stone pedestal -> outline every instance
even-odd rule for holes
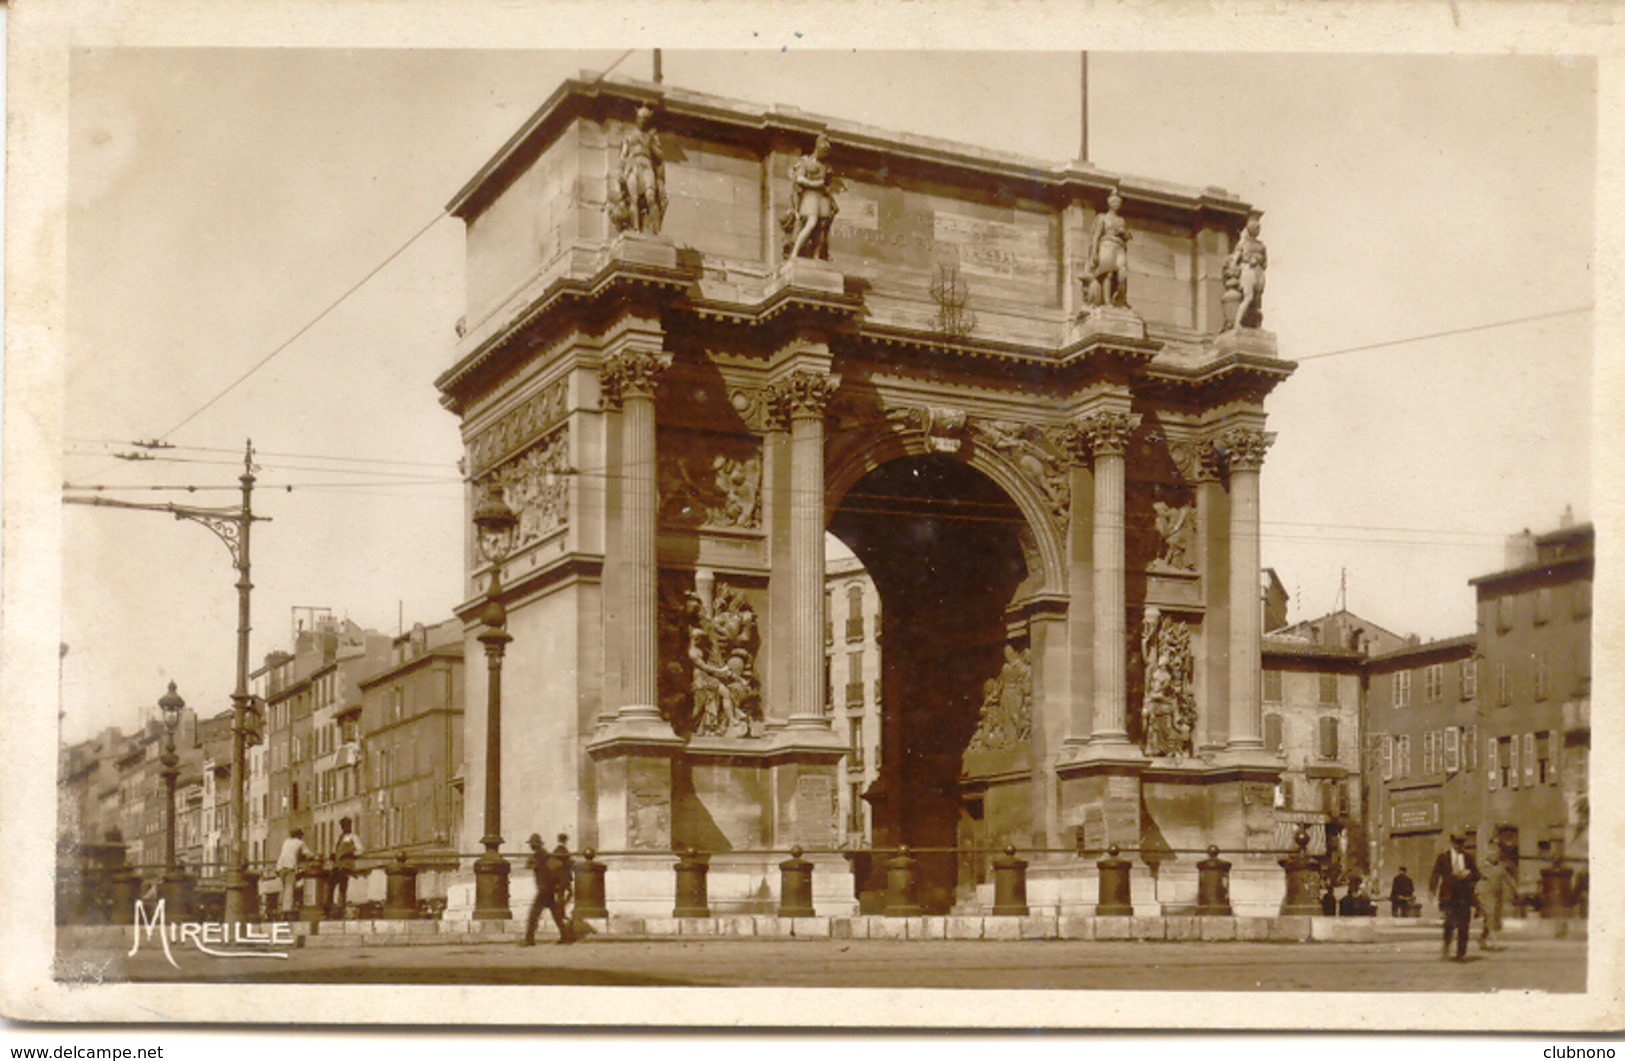
[[[1072,343],[1086,342],[1093,339],[1121,339],[1140,341],[1146,339],[1146,330],[1144,320],[1130,309],[1123,307],[1091,307],[1075,318],[1068,330],[1068,340]]]
[[[596,790],[595,804],[598,844],[605,850],[671,851],[673,814],[672,760],[681,745],[662,720],[651,724],[622,718],[612,725],[604,727],[587,748],[595,766]]]

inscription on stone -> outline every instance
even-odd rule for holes
[[[670,842],[670,790],[656,783],[634,781],[627,793],[627,831],[629,846],[636,849],[664,849]]]
[[[832,779],[821,775],[804,775],[797,778],[791,809],[793,832],[801,844],[808,846],[831,846],[835,841],[835,821],[836,815],[835,792]]]

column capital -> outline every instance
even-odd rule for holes
[[[1211,435],[1202,445],[1199,450],[1204,460],[1222,466],[1227,465],[1232,472],[1241,471],[1257,472],[1261,470],[1265,454],[1276,438],[1275,433],[1249,427],[1232,427]]]
[[[627,397],[650,398],[654,396],[657,377],[672,364],[672,355],[660,351],[628,350],[613,354],[604,360],[600,368],[600,383],[603,402],[608,408],[620,408]]]
[[[800,419],[822,419],[840,383],[840,376],[806,369],[797,369],[768,385],[768,404],[776,419],[782,422]]]
[[[1081,465],[1103,456],[1122,456],[1126,454],[1129,438],[1141,423],[1142,417],[1138,414],[1116,411],[1100,411],[1081,418],[1057,430],[1053,436],[1054,440],[1072,462]]]

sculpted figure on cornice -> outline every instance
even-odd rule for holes
[[[1127,308],[1128,272],[1127,244],[1131,236],[1119,211],[1123,202],[1116,190],[1109,194],[1107,211],[1096,216],[1090,236],[1090,252],[1085,281],[1085,300],[1091,307],[1111,306]]]
[[[663,156],[657,132],[651,127],[653,113],[647,106],[641,106],[636,113],[636,125],[624,130],[620,151],[618,171],[611,183],[611,192],[607,206],[610,219],[618,230],[653,235],[660,233],[667,204]]]
[[[494,463],[551,427],[566,415],[567,383],[562,379],[535,394],[507,413],[472,439],[469,444],[469,456],[475,475],[481,474]]]
[[[604,361],[600,369],[600,383],[603,402],[607,408],[620,408],[628,397],[652,398],[655,392],[658,376],[672,365],[672,355],[662,352],[631,350],[612,355]]]
[[[755,668],[759,637],[756,615],[741,589],[716,582],[708,571],[696,572],[693,590],[680,590],[670,583],[662,587],[661,602],[662,710],[676,731],[683,736],[749,737],[759,735],[761,726],[760,680]]]
[[[1141,630],[1141,653],[1144,677],[1140,716],[1142,747],[1148,756],[1180,758],[1191,754],[1197,717],[1190,624],[1152,608],[1146,608]]]
[[[569,523],[569,460],[568,427],[565,426],[490,473],[487,482],[502,487],[505,499],[519,518],[516,549],[542,538]]]
[[[1226,307],[1234,307],[1234,318],[1227,312],[1227,328],[1258,328],[1262,326],[1262,305],[1267,268],[1267,248],[1259,236],[1261,220],[1259,213],[1252,213],[1224,265],[1223,278],[1225,289],[1223,300]]]
[[[1044,433],[1035,426],[1014,421],[996,419],[972,421],[979,443],[1001,454],[1041,491],[1048,502],[1051,515],[1057,525],[1064,526],[1069,515],[1070,491],[1067,463],[1052,441],[1045,438]]]
[[[999,675],[986,681],[978,726],[967,746],[967,750],[1000,750],[1031,740],[1031,709],[1033,690],[1032,670],[1029,651],[1006,644],[1004,648],[1005,661]]]
[[[727,439],[676,432],[664,432],[659,436],[658,479],[660,522],[675,525],[754,529],[761,525],[760,503],[763,461],[756,440]]]
[[[831,146],[828,138],[820,133],[811,152],[792,163],[790,171],[792,207],[780,218],[784,233],[784,249],[787,260],[802,257],[830,260],[829,235],[838,207],[835,196],[843,184],[826,161]]]
[[[769,385],[769,400],[777,421],[781,423],[800,418],[822,418],[839,385],[840,376],[803,369],[799,369]]]

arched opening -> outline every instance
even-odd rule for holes
[[[1011,627],[1012,605],[1021,598],[1030,575],[1022,546],[1023,516],[1011,499],[987,477],[958,460],[938,453],[892,459],[864,475],[841,497],[828,529],[858,557],[880,595],[881,714],[880,771],[866,793],[876,848],[907,844],[921,853],[921,903],[934,912],[944,912],[976,882],[975,860],[957,860],[952,849],[976,838],[981,801],[962,781],[964,756],[1012,651],[1024,648],[1024,632]],[[883,888],[884,867],[874,866],[869,879]]]

